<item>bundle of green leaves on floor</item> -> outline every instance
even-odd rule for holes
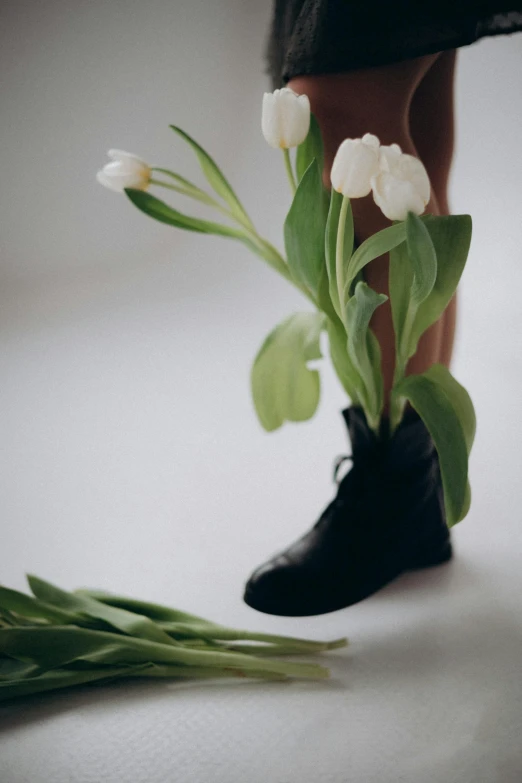
[[[0,586],[0,702],[40,692],[66,688],[82,684],[126,678],[192,679],[241,677],[280,680],[296,678],[319,679],[329,677],[329,670],[317,664],[279,660],[279,656],[315,653],[346,646],[346,639],[323,642],[231,629],[176,609],[97,591],[80,590],[67,592],[34,576],[27,576],[32,596]]]

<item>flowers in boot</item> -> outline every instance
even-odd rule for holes
[[[309,309],[289,315],[269,333],[256,355],[251,372],[251,388],[255,410],[265,431],[273,431],[286,422],[306,421],[314,415],[320,399],[319,361],[322,357],[325,336],[335,372],[352,404],[363,409],[369,427],[380,437],[384,400],[380,345],[369,324],[376,309],[390,299],[396,347],[394,376],[389,409],[389,434],[396,432],[408,400],[425,424],[437,449],[444,491],[445,510],[449,527],[467,516],[471,498],[468,475],[468,460],[475,433],[476,419],[471,397],[444,365],[438,363],[419,375],[405,375],[409,359],[416,353],[421,335],[441,317],[455,292],[466,261],[471,238],[470,215],[424,216],[430,197],[430,181],[421,160],[403,152],[397,144],[384,145],[371,133],[341,142],[332,166],[330,191],[323,186],[324,153],[321,132],[307,97],[286,88],[264,95],[261,122],[263,135],[271,146],[282,150],[293,197],[284,221],[284,251],[261,236],[234,189],[212,157],[187,133],[173,124],[171,128],[196,155],[207,187],[198,186],[176,171],[148,165],[136,156],[111,150],[112,161],[97,175],[100,182],[114,190],[123,191],[139,210],[162,223],[187,230],[226,237],[242,243],[301,293]],[[351,199],[370,195],[392,224],[357,244]],[[149,187],[160,187],[215,211],[214,220],[193,216],[149,193]],[[389,254],[389,296],[373,290],[365,280],[364,267],[385,254]]]
[[[123,193],[126,188],[131,188],[144,190],[148,187],[150,179],[150,167],[142,160],[137,156],[130,153],[114,149],[110,149],[107,154],[112,161],[104,166],[97,174],[97,179],[99,183],[114,191]]]

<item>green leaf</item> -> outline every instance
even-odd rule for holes
[[[368,419],[370,426],[376,428],[380,421],[384,403],[384,394],[380,344],[375,335],[369,328],[367,331],[367,351],[371,373],[372,390],[373,390],[371,399],[375,399],[375,408],[370,408],[370,413],[374,415],[372,420]],[[380,304],[386,300],[381,300]]]
[[[92,669],[71,670],[67,669],[55,669],[42,672],[39,666],[31,667],[33,674],[18,679],[14,678],[0,682],[0,702],[44,692],[66,688],[97,681],[112,680],[122,676],[128,676],[145,671],[148,665],[141,665],[132,667],[127,666],[121,667],[100,667]]]
[[[171,129],[175,132],[190,145],[196,154],[203,173],[209,183],[215,191],[229,206],[235,215],[250,227],[253,227],[249,217],[230,184],[214,161],[206,151],[191,137],[185,132],[177,126],[171,125]]]
[[[382,377],[380,347],[375,337],[369,328],[369,323],[376,308],[387,301],[387,296],[376,292],[365,283],[361,281],[356,284],[354,295],[348,302],[346,309],[346,318],[348,338],[348,351],[351,361],[358,372],[364,385],[364,391],[361,395],[368,418],[374,421],[380,417],[383,401],[383,381]]]
[[[154,603],[146,602],[140,600],[96,590],[79,589],[73,592],[76,595],[89,597],[107,605],[115,607],[148,617],[154,621],[174,622],[193,623],[197,625],[203,624],[214,626],[215,624],[198,616],[165,606]]]
[[[254,669],[247,672],[240,667],[228,667],[221,670],[212,667],[196,666],[160,665],[152,663],[129,666],[98,666],[94,668],[61,668],[43,671],[38,667],[28,667],[33,671],[33,675],[18,679],[14,678],[0,683],[0,702],[31,695],[96,682],[105,684],[118,679],[141,678],[156,678],[176,680],[185,679],[204,679],[246,677],[274,680],[287,680],[289,675]],[[326,677],[326,670],[318,667],[317,677]],[[295,654],[295,650],[290,649],[287,653],[285,649],[277,654]],[[249,652],[236,645],[238,653]]]
[[[284,261],[270,245],[260,237],[252,238],[244,231],[226,225],[191,217],[181,213],[145,191],[134,189],[125,189],[125,193],[136,207],[149,216],[159,221],[178,228],[208,234],[212,234],[239,240],[257,255],[265,260],[271,266],[282,274],[288,279],[289,273]]]
[[[226,640],[245,640],[292,645],[296,651],[305,652],[314,652],[346,646],[347,640],[343,638],[327,642],[234,629],[209,621],[203,618],[162,605],[142,601],[101,591],[80,589],[75,591],[75,594],[84,595],[109,604],[145,615],[160,623],[162,628],[170,633],[174,632],[192,638]]]
[[[353,405],[361,406],[360,397],[362,392],[364,395],[364,387],[361,387],[361,380],[358,372],[354,366],[348,352],[346,331],[340,321],[334,322],[328,319],[326,323],[329,341],[330,354],[333,366],[337,376]]]
[[[124,191],[134,205],[144,213],[159,221],[175,227],[197,232],[219,235],[244,240],[246,235],[243,231],[225,225],[188,216],[171,207],[146,191],[128,188]]]
[[[345,298],[349,297],[351,284],[359,271],[371,261],[388,252],[402,243],[406,237],[406,230],[404,222],[388,227],[371,236],[362,243],[353,254],[350,261],[345,279]]]
[[[468,479],[468,457],[474,439],[476,423],[475,414],[472,402],[466,390],[459,384],[446,367],[440,364],[434,364],[424,374],[405,376],[393,390],[393,394],[408,399],[424,422],[434,442],[438,455],[444,493],[444,500],[447,523],[449,528],[463,519],[469,510],[471,495]]]
[[[173,179],[177,182],[182,193],[210,206],[216,206],[217,201],[207,193],[182,176],[168,169],[157,167],[152,167],[151,171],[162,173]],[[153,184],[158,184],[157,182],[153,182]]]
[[[329,287],[330,297],[337,314],[341,317],[341,311],[336,278],[336,253],[337,235],[339,219],[343,196],[332,188],[330,203],[325,232],[325,250],[326,266],[329,282]]]
[[[432,381],[437,383],[443,389],[450,400],[461,425],[468,455],[470,454],[474,441],[476,433],[476,416],[473,404],[470,396],[467,390],[457,381],[448,368],[441,364],[435,364],[430,367],[428,371],[429,376]]]
[[[192,624],[176,623],[162,623],[162,627],[170,634],[174,634],[176,637],[195,638],[200,640],[223,641],[242,641],[263,642],[269,650],[271,645],[283,644],[288,648],[292,647],[295,653],[312,653],[347,646],[347,639],[343,638],[328,642],[315,641],[292,637],[240,630],[214,625],[215,626],[205,624],[198,626]]]
[[[406,222],[406,235],[408,256],[411,263],[414,275],[413,283],[410,295],[411,304],[416,307],[422,303],[432,291],[437,277],[437,258],[434,246],[429,233],[425,225],[419,217],[413,213],[409,211]]]
[[[471,239],[471,218],[467,215],[453,215],[449,216],[427,216],[421,219],[430,234],[437,258],[437,277],[430,293],[417,309],[411,327],[405,358],[409,358],[415,354],[419,339],[426,330],[441,317],[456,290],[466,262]],[[410,262],[406,254],[406,246],[401,246],[392,252],[390,258],[390,296],[395,334],[397,339],[403,334],[413,280],[413,273]]]
[[[389,274],[389,285],[393,324],[394,324],[396,358],[405,362],[407,350],[404,346],[405,342],[405,329],[411,330],[411,315],[412,315],[410,294],[413,284],[413,271],[408,255],[406,242],[395,247],[390,253]]]
[[[306,368],[307,361],[321,357],[320,348],[320,333],[324,326],[324,315],[320,313],[296,313],[283,321],[268,335],[256,357],[251,371],[251,385],[254,404],[259,420],[265,430],[272,431],[278,428],[286,421],[298,422],[310,419],[316,411],[320,395],[319,372]]]
[[[33,664],[15,659],[10,657],[0,655],[0,682],[12,679],[20,679],[24,677],[30,676],[35,673],[35,668]]]
[[[310,123],[310,128],[306,138],[297,148],[296,155],[296,163],[297,179],[299,183],[306,171],[314,159],[317,160],[320,172],[322,173],[324,165],[324,152],[321,132],[317,121],[313,114],[311,114]]]
[[[90,597],[67,592],[33,575],[28,575],[28,581],[33,594],[38,598],[66,611],[79,613],[103,622],[122,633],[166,644],[175,642],[158,626],[150,618],[121,609],[108,606]]]
[[[469,511],[471,504],[471,489],[469,479],[466,482],[466,488],[463,505],[460,513],[460,517],[459,522],[466,517]]]
[[[340,323],[339,317],[332,302],[330,294],[330,285],[327,272],[324,265],[320,273],[319,285],[317,295],[317,307],[335,323]]]
[[[422,219],[430,234],[436,253],[438,265],[437,278],[431,294],[419,308],[415,320],[413,330],[413,339],[420,337],[431,324],[438,320],[446,308],[456,290],[466,263],[471,242],[472,222],[470,215],[452,215],[450,216],[428,216]]]
[[[318,162],[314,160],[309,166],[299,184],[284,225],[285,245],[288,265],[294,279],[305,286],[317,299],[324,265],[324,240],[326,221],[324,194]]]
[[[2,609],[13,612],[26,618],[38,619],[44,619],[52,622],[63,623],[78,622],[80,618],[77,613],[58,608],[20,592],[0,586],[0,614]]]

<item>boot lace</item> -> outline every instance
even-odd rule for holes
[[[352,454],[348,455],[341,455],[337,457],[334,464],[333,476],[333,480],[339,487],[341,481],[338,476],[340,469],[345,462],[349,461],[353,462],[354,458]]]
[[[376,480],[380,467],[380,461],[376,455],[369,451],[356,457],[352,454],[339,456],[334,462],[333,479],[338,488],[335,500],[335,507],[341,510],[348,504],[350,505],[350,512],[354,511],[354,517],[357,509],[360,509],[368,497],[368,492],[376,492]],[[353,463],[351,468],[340,480],[339,475],[341,467],[348,462]],[[342,514],[338,514],[338,518],[342,519]]]

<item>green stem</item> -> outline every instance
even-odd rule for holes
[[[296,192],[297,186],[290,158],[290,154],[288,149],[284,149],[283,153],[285,164],[287,174],[293,194]]]
[[[242,206],[240,211],[234,212],[226,210],[217,200],[185,178],[178,174],[167,169],[159,167],[153,167],[149,170],[159,172],[165,174],[180,183],[186,189],[186,194],[209,205],[213,206],[231,218],[244,228],[248,230],[255,230],[253,223]],[[159,183],[164,185],[165,183]]]
[[[283,644],[292,648],[297,652],[316,652],[348,646],[348,640],[344,637],[328,642],[318,641],[286,636],[276,635],[260,632],[254,632],[222,626],[209,624],[200,626],[196,624],[169,622],[161,622],[160,627],[169,634],[188,638],[209,639],[224,641],[246,641],[261,642],[267,644]]]
[[[304,285],[293,279],[287,264],[285,260],[273,245],[263,238],[254,230],[247,232],[252,240],[259,248],[261,253],[266,261],[289,282],[308,298],[311,303],[318,307],[317,302],[313,296]]]
[[[276,249],[269,243],[261,237],[254,231],[249,231],[246,236],[252,244],[256,247],[256,252],[268,263],[270,267],[276,271],[289,282],[295,284],[292,278],[286,262]]]
[[[405,376],[406,369],[408,361],[407,353],[407,349],[410,340],[412,327],[416,313],[415,308],[411,308],[411,301],[408,305],[400,342],[397,353],[390,403],[390,435],[391,437],[399,425],[402,417],[406,401],[405,399],[393,393],[395,388]]]
[[[344,303],[344,261],[343,257],[344,253],[344,237],[347,212],[350,202],[348,197],[344,196],[341,206],[338,225],[336,247],[336,281],[339,300],[339,308],[341,312],[339,314],[343,322],[345,322]]]
[[[180,667],[164,665],[154,665],[143,670],[131,671],[130,676],[137,677],[175,679],[200,679],[229,678],[236,677],[262,679],[278,681],[287,681],[293,674],[283,674],[266,671],[252,670],[246,671],[239,667],[231,667],[224,669],[216,669],[212,667]],[[325,674],[320,670],[317,674],[317,678],[324,678]]]
[[[390,402],[390,430],[389,434],[391,438],[399,425],[402,418],[405,402],[404,398],[395,395],[392,387]]]
[[[234,215],[231,213],[218,202],[204,192],[196,188],[186,188],[179,186],[173,185],[164,181],[151,178],[149,183],[151,184],[163,187],[179,193],[212,207],[218,210],[229,218],[234,219]]]
[[[187,196],[191,196],[191,194],[185,189],[179,186],[172,185],[172,184],[161,181],[154,178],[150,178],[149,183],[153,185],[161,186]]]

